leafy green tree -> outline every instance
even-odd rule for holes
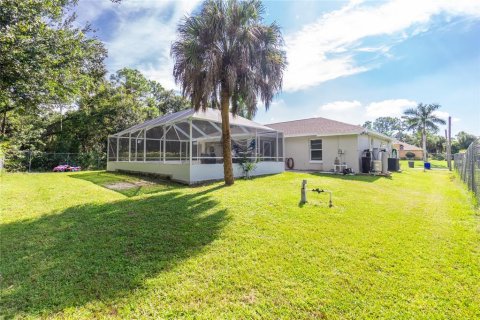
[[[396,138],[398,140],[403,141],[407,138],[407,134],[405,132],[406,128],[404,123],[401,118],[391,117],[380,117],[372,121],[366,121],[362,126],[367,129],[376,131],[385,135]]]
[[[372,126],[375,131],[382,133],[388,136],[393,137],[397,135],[398,133],[403,131],[403,127],[404,127],[402,122],[401,119],[393,117],[380,117],[376,119],[375,120]]]
[[[268,108],[276,92],[281,90],[283,75],[286,64],[286,53],[282,50],[283,40],[280,29],[275,23],[268,25],[263,24],[264,7],[259,0],[244,1],[232,0],[211,0],[203,3],[200,12],[185,19],[178,27],[178,40],[172,45],[171,54],[175,62],[173,73],[177,83],[181,85],[183,95],[190,97],[193,107],[197,110],[211,106],[220,108],[222,119],[222,137],[225,185],[234,184],[231,148],[231,138],[229,120],[230,111],[236,115],[239,110],[239,101],[243,101],[251,114],[255,114],[258,99],[262,100]]]
[[[452,140],[451,147],[451,154],[455,154],[459,153],[462,149],[460,145],[457,140]]]
[[[427,159],[427,145],[426,147],[427,131],[438,132],[439,128],[437,124],[445,125],[445,121],[435,116],[434,112],[440,108],[441,106],[437,104],[427,104],[419,103],[416,108],[412,108],[405,110],[403,118],[408,130],[413,130],[417,132],[421,133],[422,138],[423,160],[426,161]]]
[[[373,125],[372,121],[367,121],[361,126],[363,127],[370,130],[373,130]]]
[[[106,51],[101,42],[93,38],[88,37],[89,27],[79,28],[74,26],[75,15],[69,11],[77,2],[73,0],[54,0],[50,1],[36,0],[27,1],[7,0],[2,0],[0,7],[0,100],[1,133],[4,138],[6,134],[8,113],[17,110],[30,112],[34,109],[51,104],[69,104],[74,95],[89,86],[93,86],[95,81],[103,77],[105,71],[103,61],[106,55]]]
[[[85,92],[80,95],[77,102],[78,109],[69,111],[66,115],[64,122],[64,130],[59,130],[58,118],[49,125],[47,133],[49,144],[47,149],[65,152],[105,152],[107,136],[125,129],[131,126],[167,113],[190,108],[189,102],[172,91],[166,90],[157,82],[146,79],[138,70],[123,68],[111,76],[109,81],[105,80],[90,92]]]
[[[159,83],[155,81],[150,81],[150,87],[151,99],[149,103],[157,108],[160,114],[165,114],[177,112],[186,109],[191,108],[190,101],[179,95],[173,90],[167,90]]]
[[[444,136],[437,135],[433,134],[428,134],[427,132],[427,152],[432,153],[438,154],[439,153],[444,153],[446,150],[446,140]]]
[[[74,11],[77,0],[0,0],[0,142],[2,149],[20,155],[25,150],[33,151],[68,152],[105,152],[107,136],[130,126],[165,113],[177,111],[191,106],[188,101],[171,90],[165,90],[159,83],[146,79],[139,71],[125,68],[120,70],[112,76],[110,80],[106,79],[104,61],[107,53],[102,43],[90,35],[90,26],[80,27],[76,24]]]
[[[149,100],[151,97],[151,87],[150,83],[143,75],[140,71],[127,68],[123,68],[111,76],[111,84],[114,90],[114,94],[111,98],[114,105],[122,110],[124,118],[122,122],[122,126],[128,126],[159,116],[159,109]]]
[[[467,149],[471,143],[477,139],[478,138],[474,135],[463,131],[461,131],[456,135],[456,139],[458,142],[460,150],[461,149]]]

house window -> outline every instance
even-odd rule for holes
[[[404,146],[402,145],[400,145],[400,150],[404,150]]]
[[[310,140],[310,161],[322,161],[322,141],[321,139],[318,139],[314,140]]]

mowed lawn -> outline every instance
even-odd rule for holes
[[[471,319],[480,317],[480,237],[479,216],[466,189],[453,174],[445,170],[407,169],[389,178],[321,175],[291,172],[248,180],[239,180],[230,188],[217,183],[192,188],[175,184],[143,182],[131,177],[100,172],[25,174],[4,174],[1,178],[1,286],[0,313],[5,317],[94,318],[220,318],[351,319],[366,318]],[[320,187],[333,191],[334,208],[328,208],[328,195],[309,192],[309,203],[299,206],[301,179],[308,179],[308,189]]]
[[[429,159],[430,164],[432,169],[448,169],[448,164],[446,160],[437,160]],[[423,169],[424,167],[424,162],[421,160],[414,160],[414,168],[419,168]],[[400,164],[402,169],[404,169],[408,168],[408,160],[400,160]],[[453,165],[453,161],[451,161],[452,167]]]

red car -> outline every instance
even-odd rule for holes
[[[61,172],[70,171],[68,170],[70,166],[68,165],[59,165],[53,168],[53,172]]]
[[[59,165],[53,168],[53,172],[63,172],[70,171],[72,172],[81,171],[81,167],[79,166],[72,166],[64,164],[65,165]]]

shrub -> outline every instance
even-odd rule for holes
[[[434,160],[446,160],[446,157],[442,154],[432,154],[431,157]]]
[[[56,166],[60,164],[68,164],[74,166],[81,166],[83,170],[90,169],[104,169],[106,166],[106,154],[104,153],[91,152],[79,153],[48,153],[37,151],[21,151],[12,149],[5,152],[5,160],[4,167],[7,172],[29,171],[30,170],[36,172],[51,171]]]
[[[250,177],[250,172],[254,171],[255,170],[257,166],[256,162],[252,161],[245,161],[247,162],[242,162],[241,165],[244,172],[244,177],[245,179],[249,179]]]
[[[415,153],[408,151],[410,152],[408,152],[404,155],[408,158],[406,159],[413,160],[415,157]]]

